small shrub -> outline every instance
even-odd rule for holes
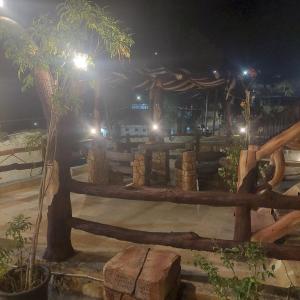
[[[217,296],[223,300],[232,299],[232,297],[237,300],[254,300],[259,299],[262,282],[264,282],[267,278],[274,277],[274,271],[275,267],[273,264],[269,270],[266,265],[266,259],[263,250],[256,244],[250,243],[245,245],[229,249],[218,249],[217,251],[220,255],[221,261],[223,266],[231,271],[232,276],[227,278],[221,276],[217,267],[205,258],[201,256],[197,256],[195,260],[195,265],[200,267],[203,271],[207,273],[209,282],[213,287]],[[238,278],[236,271],[236,261],[243,261],[247,265],[250,275],[242,278]]]

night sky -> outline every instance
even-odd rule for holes
[[[241,70],[248,67],[253,67],[260,71],[260,75],[263,80],[271,81],[275,78],[297,78],[300,71],[300,21],[299,17],[300,5],[300,0],[161,0],[98,0],[99,5],[107,5],[111,14],[122,21],[134,35],[135,43],[132,59],[142,64],[146,64],[154,60],[159,60],[160,64],[193,68],[200,72],[205,73],[216,68],[224,70]],[[38,100],[33,92],[20,95],[13,69],[1,59],[0,80],[0,120],[34,116],[38,117],[41,113],[38,107]],[[59,1],[33,0],[6,0],[9,4],[9,14],[25,25],[34,16],[51,11]]]

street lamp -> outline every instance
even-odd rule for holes
[[[76,68],[82,70],[87,71],[88,65],[88,55],[83,53],[77,53],[74,55],[73,62]]]

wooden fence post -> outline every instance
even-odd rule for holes
[[[248,147],[248,150],[242,150],[240,154],[240,158],[238,170],[238,193],[250,193],[255,191],[257,180],[257,170],[256,151],[257,147],[252,145]],[[251,237],[251,209],[247,207],[237,207],[235,210],[235,218],[234,241],[249,241]]]

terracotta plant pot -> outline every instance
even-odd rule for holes
[[[43,276],[43,282],[42,282],[37,286],[29,290],[21,292],[14,293],[10,293],[4,292],[0,290],[0,300],[47,300],[48,298],[48,286],[51,275],[50,270],[45,266],[39,265],[35,267],[35,269],[40,271]],[[12,269],[6,274],[9,275],[13,275],[19,269]]]

